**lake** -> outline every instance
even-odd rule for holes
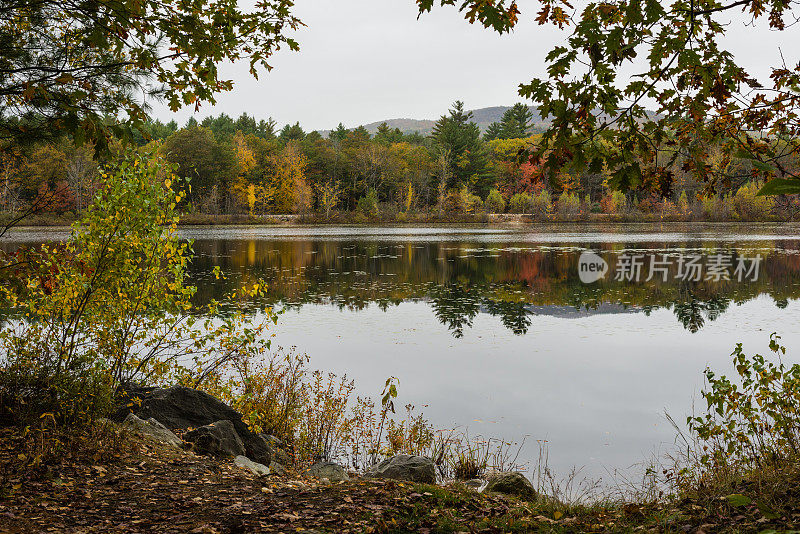
[[[399,377],[399,405],[415,403],[437,427],[468,427],[470,434],[528,441],[522,454],[534,467],[540,443],[546,443],[551,468],[564,475],[575,465],[591,478],[604,477],[672,449],[675,432],[666,419],[665,411],[681,422],[700,404],[705,366],[731,374],[730,352],[739,341],[748,353],[767,352],[770,332],[782,334],[789,361],[800,361],[800,227],[795,225],[696,224],[692,225],[561,225],[505,228],[317,227],[183,227],[182,236],[193,239],[196,258],[192,270],[200,301],[221,296],[239,284],[261,278],[269,283],[271,302],[282,311],[273,343],[309,354],[315,368],[347,375],[356,381],[358,394],[378,397],[387,376]],[[64,238],[64,230],[17,230],[2,246]],[[214,265],[221,266],[228,279],[219,282],[209,273]]]

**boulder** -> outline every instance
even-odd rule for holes
[[[193,443],[195,452],[208,455],[220,457],[245,455],[245,448],[232,423],[227,420],[221,420],[208,425],[202,426],[185,434],[184,439],[189,442]]]
[[[270,475],[270,468],[260,463],[254,462],[245,456],[239,455],[234,460],[234,464],[238,467],[248,470],[252,473],[257,476],[266,476]]]
[[[397,455],[383,461],[365,472],[365,477],[370,478],[382,478],[408,481],[412,482],[434,484],[436,480],[435,466],[432,460],[424,457],[407,455]]]
[[[326,478],[332,483],[349,480],[349,476],[344,468],[332,462],[317,462],[310,467],[307,471],[308,475],[321,479]]]
[[[525,475],[519,472],[507,472],[505,473],[499,473],[493,476],[489,479],[484,491],[516,496],[528,500],[532,500],[536,498],[536,492],[531,483]]]
[[[118,397],[120,406],[114,419],[120,421],[124,420],[128,413],[133,413],[142,419],[153,418],[172,430],[182,430],[201,427],[225,419],[232,423],[245,448],[246,456],[259,463],[269,465],[271,460],[270,449],[260,436],[250,431],[239,413],[221,401],[204,392],[181,386],[174,386],[166,389],[149,387],[132,387],[121,391]]]
[[[173,446],[180,449],[184,443],[181,439],[159,422],[152,418],[145,421],[130,412],[123,422],[123,426],[133,431],[143,435],[149,436],[156,440]]]

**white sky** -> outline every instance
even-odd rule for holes
[[[307,26],[294,35],[301,45],[300,53],[281,51],[273,59],[274,71],[260,74],[259,82],[250,76],[245,65],[227,65],[222,72],[225,77],[233,79],[236,85],[233,91],[219,95],[217,106],[205,105],[196,116],[198,120],[210,114],[227,113],[235,117],[245,111],[258,119],[272,117],[281,125],[298,121],[307,130],[333,128],[340,122],[350,127],[390,118],[436,119],[457,99],[463,100],[469,109],[512,104],[520,100],[516,93],[518,84],[544,74],[544,57],[551,47],[568,35],[548,26],[538,26],[532,21],[539,4],[531,0],[521,0],[522,20],[512,35],[502,35],[467,23],[455,8],[438,8],[418,19],[414,0],[297,0],[296,13]],[[800,24],[781,33],[747,28],[738,22],[731,25],[727,44],[757,76],[766,75],[768,66],[780,62],[779,45],[787,62],[797,64]],[[181,124],[193,113],[193,106],[173,115],[164,105],[154,105],[152,114],[163,120],[176,119]]]

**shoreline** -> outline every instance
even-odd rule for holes
[[[621,219],[535,220],[527,216],[493,216],[486,220],[470,220],[466,219],[452,220],[423,219],[402,221],[386,219],[377,219],[364,221],[304,219],[299,216],[281,216],[258,218],[219,217],[212,220],[199,221],[186,215],[178,222],[178,227],[197,227],[227,228],[246,227],[279,228],[347,227],[358,228],[486,228],[509,229],[574,228],[585,228],[589,229],[626,227],[653,228],[661,227],[708,228],[779,227],[800,229],[800,221],[756,220],[625,220]],[[32,218],[13,226],[10,231],[25,229],[68,229],[77,219],[55,218],[40,219]]]
[[[327,217],[315,214],[311,215],[283,214],[258,216],[211,214],[182,214],[178,226],[252,226],[275,227],[336,226],[370,227],[379,226],[407,227],[411,226],[516,228],[521,227],[604,225],[717,225],[735,226],[758,224],[800,225],[800,221],[788,221],[775,218],[754,220],[738,219],[715,220],[711,219],[694,219],[690,217],[660,217],[654,214],[644,215],[640,213],[608,214],[593,213],[586,216],[572,217],[551,216],[546,218],[535,217],[529,214],[483,213],[474,215],[464,214],[445,216],[423,213],[407,215],[366,217],[356,212],[346,212]],[[75,215],[38,214],[29,216],[15,227],[28,228],[68,227],[78,219]],[[5,217],[0,217],[0,224],[4,224]]]

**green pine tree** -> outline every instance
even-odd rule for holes
[[[446,150],[450,155],[450,179],[447,184],[448,189],[463,185],[467,185],[484,197],[490,187],[489,156],[485,143],[481,138],[480,131],[476,123],[472,121],[472,112],[465,111],[463,102],[457,101],[447,115],[442,116],[436,123],[433,130],[432,136],[436,150]]]
[[[499,124],[499,130],[497,138],[504,139],[510,139],[521,138],[529,136],[531,132],[531,126],[534,115],[532,111],[524,104],[518,103],[504,113]]]

